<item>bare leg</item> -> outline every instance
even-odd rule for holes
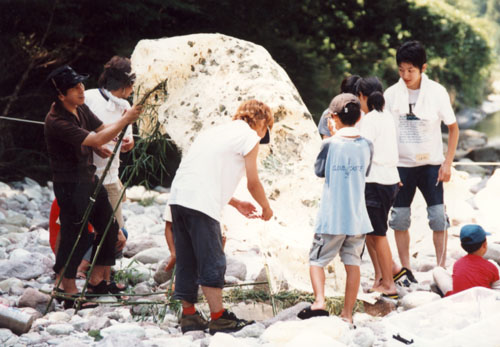
[[[110,269],[110,266],[99,265],[95,265],[90,278],[89,283],[92,285],[98,285],[101,281],[105,279],[105,277],[106,271]]]
[[[447,230],[443,231],[434,231],[433,234],[433,242],[435,247],[437,264],[439,266],[446,268],[446,262],[447,240]]]
[[[386,236],[367,236],[367,238],[372,238],[375,245],[375,249],[382,274],[382,279],[380,285],[373,289],[386,294],[392,294],[397,292],[393,279],[393,275],[392,270],[393,264],[391,250]]]
[[[310,265],[310,276],[314,294],[315,296],[315,300],[311,307],[312,310],[325,309],[325,297],[324,293],[325,277],[324,269],[322,267]]]
[[[206,298],[209,305],[210,311],[213,313],[219,312],[224,309],[223,308],[222,295],[222,290],[221,288],[211,287],[201,286],[203,292]]]
[[[345,269],[347,274],[346,281],[345,296],[345,300],[343,309],[340,316],[352,324],[352,316],[353,310],[355,305],[360,283],[360,267],[355,265],[345,265]]]
[[[376,236],[371,235],[367,235],[366,238],[366,243],[367,249],[373,264],[374,270],[374,282],[371,289],[373,290],[380,285],[380,281],[382,280],[382,272],[380,266],[379,260],[377,254],[376,248],[375,239]]]
[[[401,264],[402,266],[408,268],[406,269],[411,269],[410,262],[410,256],[409,252],[410,242],[410,236],[408,230],[405,231],[395,230],[395,239]]]

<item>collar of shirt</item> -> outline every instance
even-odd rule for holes
[[[360,130],[355,127],[344,127],[336,131],[336,135],[343,137],[353,137],[360,136]]]

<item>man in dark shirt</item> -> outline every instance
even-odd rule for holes
[[[85,99],[83,82],[89,76],[79,75],[70,67],[66,65],[53,71],[48,77],[48,82],[54,89],[54,102],[45,120],[45,137],[51,166],[53,174],[54,192],[60,208],[61,237],[54,267],[56,273],[59,277],[79,234],[85,211],[98,181],[93,163],[93,148],[97,149],[117,136],[123,128],[137,119],[141,112],[140,107],[134,106],[117,122],[105,125],[96,117],[84,103]],[[115,219],[104,241],[89,282],[89,289],[94,292],[106,291],[105,270],[115,264],[115,247],[119,227]],[[85,252],[92,241],[91,235],[84,231],[61,281],[61,288],[55,288],[71,294],[78,293],[75,281],[77,268]],[[97,245],[102,240],[102,235],[112,215],[113,209],[109,203],[105,189],[100,189],[88,221],[93,224],[96,235],[94,243]],[[65,300],[65,307],[71,307],[74,300]]]

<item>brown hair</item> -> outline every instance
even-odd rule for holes
[[[104,88],[110,91],[115,90],[126,87],[132,86],[135,80],[135,74],[131,73],[132,72],[130,59],[124,57],[118,56],[114,56],[104,65],[104,69],[98,80],[98,84],[100,88]]]
[[[257,100],[253,99],[253,100],[244,101],[238,108],[237,113],[233,116],[233,120],[243,120],[248,123],[251,127],[255,126],[257,120],[265,119],[268,127],[272,128],[274,123],[274,119],[270,108],[265,104]]]

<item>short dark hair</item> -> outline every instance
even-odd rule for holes
[[[129,58],[118,56],[114,56],[104,65],[104,69],[98,80],[98,84],[100,88],[104,88],[110,91],[115,90],[126,87],[132,86],[135,80],[135,74],[131,73],[131,63]]]
[[[416,67],[421,71],[423,67],[427,60],[426,55],[425,49],[422,44],[418,41],[407,41],[397,49],[396,58],[398,67],[402,63],[410,63]]]
[[[356,85],[357,81],[362,78],[358,75],[351,75],[345,78],[342,80],[340,88],[340,93],[350,93],[356,95]]]
[[[351,102],[347,104],[341,112],[337,113],[337,115],[342,123],[343,124],[348,126],[352,126],[358,121],[361,114],[360,105],[356,103],[352,102]]]
[[[482,240],[484,241],[470,244],[464,244],[462,241],[461,244],[462,248],[468,253],[470,254],[473,253],[479,249],[480,249],[483,244],[486,240]]]

